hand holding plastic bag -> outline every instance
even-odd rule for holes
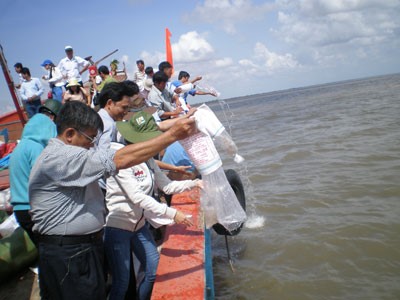
[[[185,139],[180,141],[187,153],[202,176],[204,187],[201,192],[200,202],[205,216],[206,227],[209,228],[214,224],[219,223],[225,227],[228,231],[233,231],[240,227],[246,219],[246,215],[228,181],[222,167],[222,162],[213,142],[212,138],[220,140],[227,152],[232,154],[238,161],[243,159],[237,152],[237,148],[223,126],[209,108],[203,104],[194,114],[197,126],[200,132]]]

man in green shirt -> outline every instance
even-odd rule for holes
[[[92,86],[94,94],[93,98],[93,102],[96,111],[99,109],[98,104],[99,106],[98,99],[99,95],[102,90],[107,83],[112,82],[116,82],[116,80],[111,76],[108,68],[104,65],[103,65],[98,68],[98,73],[101,79],[101,83],[97,84],[96,81],[96,76],[91,76],[90,79]]]
[[[98,92],[96,93],[100,93],[104,86],[106,84],[110,82],[115,82],[116,80],[111,76],[110,75],[109,69],[107,68],[108,67],[103,65],[98,68],[98,73],[101,78],[101,83],[97,85],[96,82],[96,80],[92,80],[94,90]],[[94,77],[90,77],[94,79],[96,78]]]

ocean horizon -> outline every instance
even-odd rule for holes
[[[383,77],[393,75],[400,74],[400,73],[395,73],[391,74],[377,75],[359,78],[343,80],[339,81],[324,83],[310,85],[306,86],[289,88],[280,90],[268,91],[260,93],[245,95],[234,97],[227,98],[215,99],[211,97],[203,97],[199,96],[195,98],[189,98],[190,103],[194,106],[198,106],[202,103],[206,103],[219,101],[223,100],[224,101],[236,101],[244,98],[251,97],[258,97],[268,95],[272,95],[277,93],[281,93],[294,91],[298,89],[309,88],[316,88],[327,85],[338,84],[345,82],[350,82],[368,79]],[[4,103],[4,105],[0,106],[0,116],[6,114],[10,112],[15,111],[15,107],[11,95],[10,95],[8,100],[5,99],[3,100],[0,99],[0,103]],[[47,95],[49,90],[45,85],[45,91],[42,96],[42,100],[47,99],[43,95]],[[214,87],[218,90],[218,85]]]

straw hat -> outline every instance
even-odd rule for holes
[[[73,78],[74,79],[70,79],[68,82],[68,83],[67,87],[74,86],[80,86],[80,84],[77,79]]]

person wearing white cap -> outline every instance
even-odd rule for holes
[[[66,81],[69,82],[69,80],[73,78],[78,80],[82,87],[83,86],[81,74],[87,70],[89,66],[89,62],[82,58],[78,56],[74,56],[73,47],[69,45],[65,47],[65,51],[67,56],[60,61],[58,65],[58,67]]]

